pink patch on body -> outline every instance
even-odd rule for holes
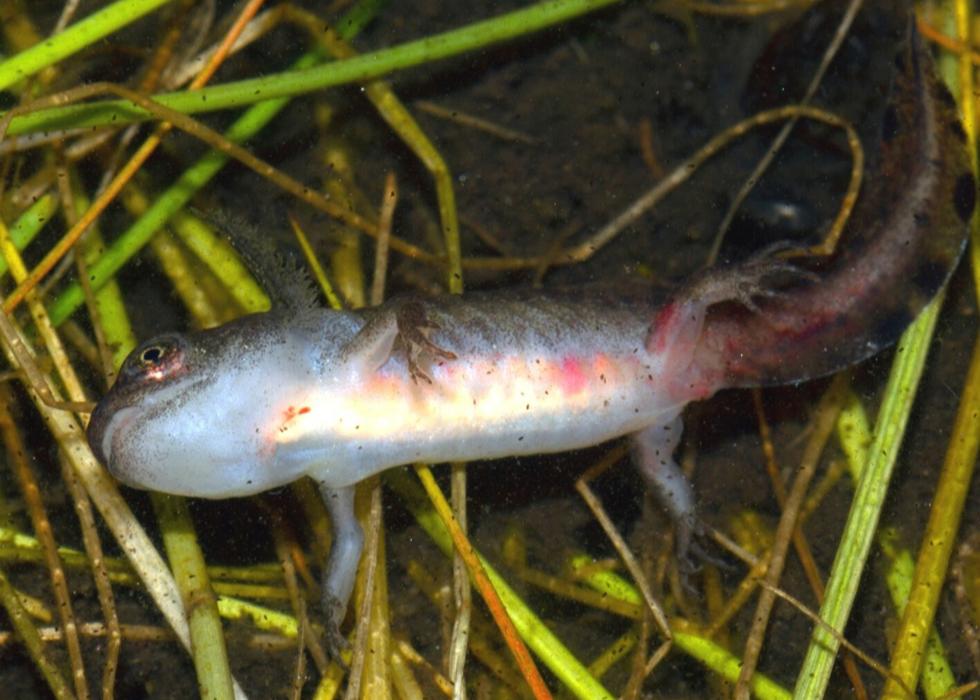
[[[565,393],[574,394],[586,390],[587,378],[579,358],[568,356],[562,359],[561,364],[560,386]]]
[[[671,302],[662,307],[657,313],[651,325],[646,342],[646,347],[649,352],[654,353],[661,353],[665,351],[668,338],[672,335],[670,332],[672,326],[676,325],[680,307],[677,303]]]

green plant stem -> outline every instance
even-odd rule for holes
[[[900,342],[876,425],[874,439],[853,500],[827,585],[825,597],[819,616],[830,627],[839,631],[844,629],[851,610],[874,537],[891,476],[902,440],[944,295],[940,294],[924,310],[916,321],[905,331]],[[794,690],[794,697],[799,699],[824,697],[839,646],[838,639],[820,625],[815,629]]]
[[[0,89],[4,89],[17,82],[95,43],[112,32],[133,22],[164,4],[170,0],[119,0],[68,27],[62,32],[46,39],[0,63]]]
[[[97,291],[130,259],[141,249],[166,222],[186,205],[192,197],[216,175],[228,161],[229,156],[212,149],[181,175],[173,185],[156,197],[145,213],[114,241],[101,258],[89,267],[90,286]],[[261,131],[289,102],[287,97],[258,103],[247,110],[224,133],[225,137],[236,143],[247,141]],[[49,305],[49,314],[53,324],[58,325],[68,318],[85,300],[80,284],[73,282]],[[293,65],[294,70],[302,70],[324,60],[319,52],[311,51],[299,58]],[[339,24],[338,33],[345,39],[351,39],[364,23],[363,18],[349,23],[343,20]],[[358,12],[364,7],[358,4],[352,12]],[[376,6],[377,2],[364,3],[370,8]]]
[[[530,7],[456,29],[344,60],[231,83],[219,84],[192,91],[185,91],[156,95],[152,99],[167,107],[186,114],[193,114],[247,106],[267,100],[291,97],[345,84],[365,82],[404,69],[486,47],[558,24],[615,3],[620,0],[549,0]],[[110,100],[41,110],[14,117],[6,135],[11,136],[30,133],[126,124],[151,119],[150,113],[126,100]],[[342,33],[345,27],[342,22],[337,29]]]
[[[10,229],[10,238],[17,250],[21,251],[33,240],[43,227],[46,222],[53,216],[59,205],[58,198],[53,194],[49,192],[40,197],[25,211],[17,219]],[[5,275],[9,268],[5,258],[0,255],[0,276]]]
[[[885,568],[885,579],[894,606],[899,616],[903,616],[911,594],[915,570],[915,562],[910,551],[901,544],[901,538],[895,528],[880,528],[878,535],[879,546],[887,560]],[[923,662],[919,677],[919,687],[928,700],[937,700],[943,697],[947,697],[956,689],[957,685],[951,664],[947,657],[943,643],[934,624],[928,629],[928,636],[925,646],[921,651]]]
[[[71,688],[62,675],[57,664],[48,658],[43,642],[29,614],[24,609],[17,592],[8,579],[4,570],[0,569],[0,605],[5,611],[18,639],[47,683],[54,697],[59,700],[75,698]]]
[[[191,635],[193,656],[201,697],[217,700],[231,700],[234,696],[233,685],[216,598],[210,584],[203,555],[199,547],[185,498],[154,493],[151,497],[159,522],[166,552],[184,603]]]
[[[980,335],[974,339],[971,362],[947,449],[943,467],[918,555],[908,603],[904,609],[892,655],[891,672],[881,697],[888,700],[900,700],[908,695],[903,687],[914,688],[920,674],[931,627],[934,620],[963,511],[975,467],[980,446]]]
[[[481,563],[515,626],[528,646],[535,654],[565,685],[571,694],[578,698],[599,699],[610,699],[614,697],[592,675],[537,616],[484,558],[480,556]],[[417,521],[445,555],[451,557],[453,553],[453,547],[449,533],[437,515],[419,486],[409,478],[404,470],[391,470],[385,474],[385,484],[392,487],[412,512]]]
[[[90,283],[92,288],[96,291],[148,242],[156,232],[223,168],[230,158],[219,151],[210,151],[181,175],[175,183],[157,197],[146,212],[112,243],[103,256],[89,267]],[[223,135],[235,142],[242,142],[252,137],[270,122],[287,103],[288,99],[279,99],[261,103],[247,110]],[[67,287],[48,308],[52,322],[57,326],[69,317],[84,301],[81,286],[76,281]],[[318,59],[314,54],[307,54],[299,61],[300,65],[307,65]]]

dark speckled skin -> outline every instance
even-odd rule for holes
[[[710,308],[695,360],[709,383],[731,387],[773,385],[803,381],[830,373],[862,360],[891,345],[949,278],[964,248],[969,222],[976,202],[976,186],[967,158],[964,132],[958,120],[955,102],[945,87],[939,83],[927,47],[910,22],[910,38],[895,57],[898,74],[883,119],[878,167],[870,172],[847,229],[832,259],[811,265],[821,281],[785,289],[780,297],[761,301],[757,313],[730,303]]]

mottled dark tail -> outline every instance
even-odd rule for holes
[[[965,134],[959,122],[953,97],[937,78],[931,55],[910,21],[909,37],[896,56],[897,73],[882,123],[881,150],[877,168],[867,175],[857,206],[833,258],[806,266],[818,274],[820,281],[799,281],[776,297],[761,300],[754,311],[729,302],[710,308],[693,363],[711,386],[754,386],[792,383],[822,376],[863,360],[896,341],[907,326],[948,280],[963,250],[976,197],[976,185],[967,158]]]

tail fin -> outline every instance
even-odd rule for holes
[[[963,251],[976,197],[976,184],[967,159],[965,134],[958,120],[954,99],[937,78],[931,55],[910,21],[909,39],[896,56],[897,73],[882,125],[882,143],[878,169],[870,174],[835,255],[812,266],[821,281],[814,283],[801,282],[758,304],[754,311],[728,303],[710,308],[696,352],[694,366],[700,368],[713,386],[754,386],[792,383],[826,375],[867,358],[896,341],[902,332],[947,281]]]

